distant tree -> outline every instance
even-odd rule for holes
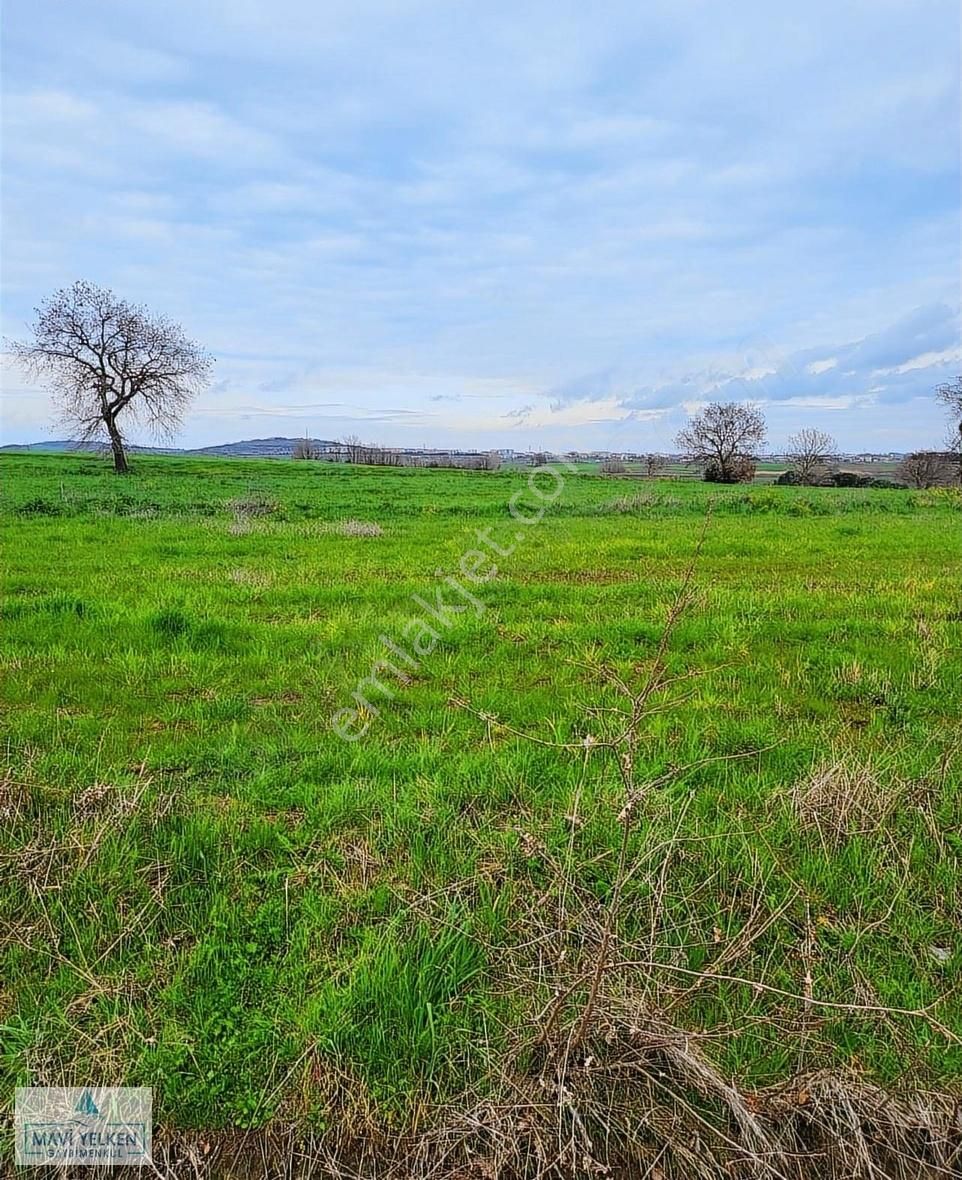
[[[345,452],[346,461],[350,463],[358,463],[363,462],[361,456],[365,449],[358,435],[347,435],[341,440],[341,444]]]
[[[314,460],[320,457],[320,449],[311,438],[303,438],[295,441],[292,451],[292,458],[304,460]]]
[[[667,468],[667,460],[664,456],[654,453],[649,453],[644,456],[645,471],[647,478],[654,478],[661,472]]]
[[[791,436],[788,440],[786,454],[797,477],[797,484],[813,485],[824,481],[828,467],[837,454],[838,448],[835,439],[826,432],[813,428],[804,428]]]
[[[749,480],[753,477],[757,453],[766,440],[766,425],[762,413],[753,406],[736,403],[712,403],[690,419],[688,424],[677,436],[677,441],[689,462],[704,464],[705,479],[715,482],[731,483]]]
[[[953,381],[940,384],[936,390],[937,399],[945,405],[948,411],[950,423],[950,428],[947,440],[947,445],[952,454],[956,457],[958,482],[962,486],[962,376],[957,376]]]
[[[364,444],[357,435],[350,435],[343,438],[340,444],[344,454],[346,462],[357,464],[377,466],[402,466],[404,462],[404,456],[399,449],[386,447],[376,444]]]
[[[896,470],[897,479],[911,487],[922,489],[945,485],[952,481],[952,456],[944,453],[932,451],[919,451],[906,456]]]
[[[501,455],[498,450],[489,450],[484,457],[484,469],[491,471],[495,471],[499,470],[502,464],[502,460]]]
[[[613,457],[605,457],[600,464],[600,472],[607,475],[618,474],[624,474],[627,469],[625,464],[621,459]]]
[[[135,421],[165,439],[175,434],[193,397],[208,383],[213,362],[209,354],[184,334],[180,326],[165,317],[116,297],[110,290],[87,282],[77,282],[46,299],[37,309],[31,340],[13,343],[12,352],[33,377],[49,381],[61,418],[79,442],[107,439],[111,448],[116,472],[128,472],[124,427]]]

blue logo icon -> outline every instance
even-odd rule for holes
[[[91,1095],[89,1089],[84,1091],[76,1107],[76,1111],[84,1115],[91,1116],[98,1116],[100,1112]]]

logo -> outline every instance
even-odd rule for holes
[[[100,1112],[99,1109],[94,1102],[89,1090],[84,1090],[80,1100],[77,1105],[76,1110],[80,1113],[89,1116],[99,1116]]]
[[[40,1088],[17,1088],[15,1107],[16,1162],[21,1165],[73,1164],[105,1167],[118,1166],[139,1166],[151,1163],[152,1090],[145,1088]]]

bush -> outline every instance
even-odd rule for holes
[[[923,508],[936,508],[944,506],[962,511],[962,487],[948,487],[922,490],[912,496],[912,505]]]
[[[254,493],[232,499],[228,504],[228,508],[235,514],[241,516],[254,517],[267,516],[276,513],[280,506],[277,501],[269,496]]]
[[[955,480],[955,457],[947,452],[917,451],[905,457],[899,466],[896,473],[899,479],[909,486],[919,489],[925,489],[942,486],[951,486]]]
[[[890,489],[904,490],[908,485],[891,479],[885,479],[848,471],[839,471],[832,474],[829,479],[832,486],[843,488],[857,488]]]
[[[773,481],[776,486],[800,486],[802,481],[795,470],[786,470]]]
[[[753,459],[743,456],[737,456],[724,465],[713,459],[706,464],[703,475],[704,480],[709,482],[729,484],[742,483],[751,483],[754,479],[756,471],[756,465]]]
[[[62,505],[52,502],[41,497],[37,497],[19,506],[16,511],[19,515],[28,516],[62,516]]]

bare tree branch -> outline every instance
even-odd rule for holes
[[[786,455],[790,460],[798,482],[802,484],[810,485],[822,482],[827,472],[827,468],[837,455],[838,447],[834,438],[828,433],[815,428],[804,428],[792,435],[788,440]]]
[[[713,403],[691,418],[688,424],[676,437],[689,462],[704,464],[706,480],[724,483],[747,482],[753,478],[758,453],[765,443],[766,429],[764,417],[756,407],[736,403]]]
[[[936,398],[945,405],[948,411],[950,422],[950,427],[947,442],[949,449],[957,458],[958,471],[958,482],[962,487],[962,374],[950,382],[940,384],[936,390]]]
[[[129,470],[122,426],[135,421],[162,438],[174,436],[193,397],[209,382],[213,361],[209,354],[184,334],[180,326],[165,317],[116,297],[110,290],[88,282],[78,282],[57,292],[38,307],[31,340],[14,342],[11,351],[32,378],[49,384],[62,418],[79,441],[109,440],[117,472]]]

